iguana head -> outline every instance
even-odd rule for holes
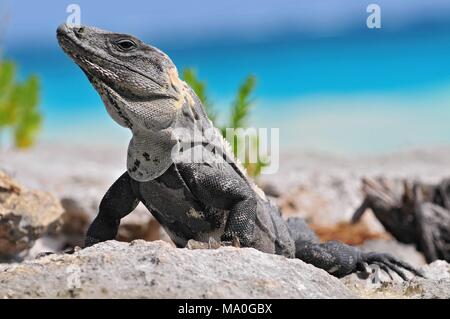
[[[57,38],[62,49],[79,65],[102,98],[108,112],[116,122],[132,130],[133,136],[128,149],[127,168],[132,178],[139,181],[148,181],[159,176],[170,167],[179,148],[180,140],[184,138],[190,139],[189,134],[179,133],[181,128],[185,129],[197,125],[202,128],[211,125],[198,98],[185,82],[179,79],[176,67],[166,54],[130,35],[111,32],[88,26],[74,27],[63,24],[57,29]]]
[[[169,57],[158,49],[145,43],[131,35],[110,32],[93,27],[82,26],[74,27],[64,24],[57,28],[57,38],[62,49],[80,66],[101,96],[110,114],[120,124],[131,128],[134,124],[150,129],[159,130],[170,125],[174,118],[177,102],[183,98],[183,86],[178,77],[177,69]]]

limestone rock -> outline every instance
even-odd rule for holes
[[[235,248],[229,247],[212,250],[198,250],[178,249],[163,241],[146,242],[140,240],[130,243],[114,241],[105,242],[69,255],[51,255],[19,264],[0,265],[0,298],[45,298],[173,298],[351,298],[355,296],[340,281],[321,270],[296,259],[287,259],[281,256],[266,254],[250,248]]]
[[[399,280],[397,276],[395,280],[387,282],[387,276],[378,276],[382,279],[381,281],[375,280],[373,275],[369,276],[366,280],[361,280],[357,275],[353,274],[340,280],[348,287],[362,298],[405,298],[428,299],[450,299],[450,265],[445,261],[439,260],[427,265],[420,267],[426,278],[415,277],[408,281]]]
[[[37,239],[47,232],[52,231],[58,226],[63,210],[58,200],[50,193],[25,189],[0,170],[0,258],[5,259],[14,257],[29,250]]]
[[[147,242],[140,240],[130,243],[114,241],[105,242],[83,250],[78,250],[73,254],[55,254],[15,264],[0,264],[0,298],[253,298],[450,298],[450,265],[444,261],[437,261],[421,268],[427,278],[414,277],[409,281],[396,280],[392,281],[372,282],[373,276],[365,280],[355,275],[351,275],[339,280],[324,271],[307,264],[297,259],[287,259],[281,256],[266,254],[250,248],[223,247],[218,249],[204,249],[192,250],[175,248],[168,243],[161,241]]]

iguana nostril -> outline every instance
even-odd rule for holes
[[[84,27],[79,27],[81,28],[75,28],[74,31],[75,35],[79,38],[81,38],[81,35],[84,33],[85,29]]]

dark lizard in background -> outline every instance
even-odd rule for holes
[[[360,220],[366,210],[371,209],[376,217],[388,232],[400,242],[415,245],[418,250],[422,252],[429,263],[439,259],[450,261],[450,179],[445,179],[436,185],[432,185],[404,180],[389,180],[382,178],[375,179],[363,178],[363,192],[365,197],[361,205],[355,212],[352,219],[354,223]]]
[[[70,27],[62,24],[56,31],[60,46],[84,72],[101,97],[109,114],[118,124],[131,130],[133,135],[128,149],[127,170],[109,189],[101,202],[98,215],[88,230],[85,245],[89,246],[99,242],[115,239],[121,219],[133,211],[139,202],[143,203],[164,228],[177,247],[185,247],[191,239],[200,242],[239,242],[242,247],[251,247],[267,253],[277,254],[292,258],[296,257],[339,277],[361,270],[365,270],[368,264],[375,264],[387,272],[393,271],[406,280],[405,269],[416,275],[421,274],[409,265],[387,254],[375,253],[365,253],[356,248],[334,241],[321,243],[300,217],[283,220],[280,212],[246,174],[225,141],[208,118],[200,101],[191,88],[179,78],[176,67],[166,54],[130,35],[113,33],[92,27]],[[201,155],[201,161],[187,159],[198,151]]]

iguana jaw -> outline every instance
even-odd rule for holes
[[[74,29],[69,27],[64,23],[57,28],[57,37],[59,44],[64,51],[85,73],[90,80],[95,77],[104,79],[105,83],[109,79],[112,81],[117,80],[117,75],[100,66],[100,61],[101,59],[103,64],[112,62],[101,58],[90,47],[85,45],[75,34]]]
[[[59,44],[66,54],[84,71],[91,82],[93,77],[117,91],[123,97],[128,97],[132,100],[141,100],[160,98],[179,100],[180,93],[172,84],[172,79],[168,77],[168,69],[175,67],[168,57],[157,49],[143,43],[131,36],[124,34],[118,34],[92,27],[83,26],[79,27],[71,27],[66,24],[61,24],[56,31]],[[134,52],[116,52],[114,45],[114,39],[129,38],[139,42],[139,49]],[[150,66],[150,69],[143,69],[142,65]],[[156,72],[161,68],[162,72]]]

